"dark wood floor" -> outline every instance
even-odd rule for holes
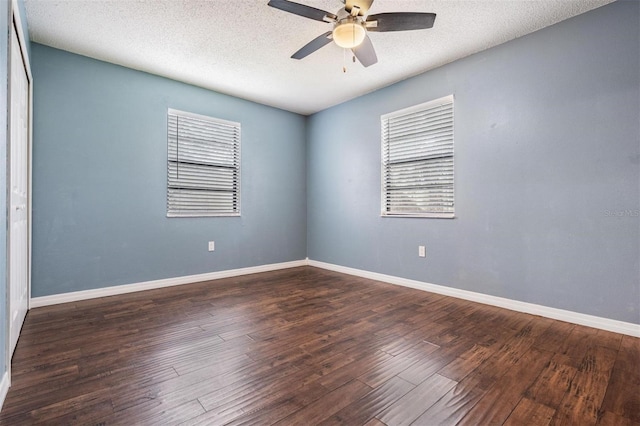
[[[376,425],[495,424],[522,425],[570,424],[575,425],[609,425],[640,424],[640,339],[308,267],[304,267],[35,309],[29,313],[13,360],[13,382],[0,415],[0,424],[164,425],[177,424],[309,425],[314,424]]]

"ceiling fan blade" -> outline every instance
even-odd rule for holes
[[[374,0],[344,0],[345,6],[345,10],[350,13],[354,6],[358,7],[359,9],[358,15],[362,16],[366,15],[372,4]]]
[[[399,31],[425,29],[433,27],[436,15],[432,13],[404,12],[399,12],[395,13],[382,13],[373,15],[369,15],[366,19],[366,26],[368,31],[379,32]]]
[[[301,59],[330,43],[332,40],[331,36],[332,32],[328,31],[314,39],[292,55],[291,58],[296,59]]]
[[[366,35],[364,41],[358,46],[352,49],[352,51],[356,57],[364,67],[368,67],[373,64],[377,63],[377,57],[372,43],[368,35]]]
[[[314,20],[326,22],[324,18],[327,17],[334,21],[337,17],[333,14],[323,10],[285,0],[270,0],[268,3],[269,6],[297,15],[305,17]]]

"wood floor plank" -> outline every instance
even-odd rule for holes
[[[352,380],[368,371],[375,369],[379,366],[392,359],[392,356],[384,352],[376,351],[376,352],[368,354],[334,371],[319,379],[319,383],[325,387],[332,390]]]
[[[459,424],[463,425],[492,424],[503,424],[522,398],[523,394],[539,375],[552,356],[549,352],[531,349],[520,358],[517,364],[513,366],[492,385],[484,395],[465,416]]]
[[[576,368],[561,363],[562,357],[555,355],[547,364],[545,368],[532,385],[525,392],[525,396],[535,402],[541,404],[551,407],[555,411],[564,396],[569,390],[573,380],[577,372]]]
[[[308,371],[296,370],[290,374],[282,377],[275,383],[264,380],[252,381],[245,381],[231,385],[197,398],[206,411],[219,419],[225,418],[231,420],[249,411],[259,409],[262,405],[267,405],[287,395],[293,396],[296,390],[310,382],[315,382],[319,376],[308,376]]]
[[[596,425],[601,426],[637,426],[639,423],[627,417],[624,417],[614,413],[607,411],[605,411],[600,413],[598,420]]]
[[[484,394],[482,390],[469,385],[463,381],[450,390],[413,422],[414,426],[433,425],[455,425],[471,410]]]
[[[566,338],[554,351],[566,357],[566,363],[575,367],[578,368],[583,359],[584,355],[589,349],[592,346],[596,344],[595,342],[597,338],[597,330],[581,326],[574,326],[572,330]]]
[[[387,361],[380,364],[359,377],[362,382],[372,387],[377,387],[391,378],[424,359],[430,354],[438,349],[438,346],[432,344],[427,342],[420,342],[409,349],[392,358]]]
[[[438,371],[438,374],[449,378],[455,381],[460,381],[477,368],[494,354],[498,350],[498,345],[496,344],[489,346],[475,344],[472,348],[466,351]]]
[[[357,380],[354,380],[330,392],[319,399],[274,424],[277,425],[292,425],[315,424],[319,423],[353,402],[358,400],[372,390],[365,384]]]
[[[285,399],[276,401],[265,407],[261,407],[235,418],[232,422],[225,423],[229,426],[257,426],[270,425],[300,409],[300,405],[293,401]],[[214,423],[210,421],[208,412],[206,414],[183,424],[180,426],[208,426]],[[199,421],[201,417],[205,419]]]
[[[569,391],[565,394],[554,415],[551,424],[579,424],[583,425],[596,424],[599,412],[610,378],[616,357],[616,351],[602,346],[594,346],[589,348],[584,356],[572,381]]]
[[[550,325],[545,321],[530,320],[525,323],[521,322],[517,323],[522,327],[516,334],[511,337],[496,350],[493,355],[484,361],[460,382],[464,384],[469,383],[469,386],[477,387],[484,391],[490,389],[496,382],[516,365],[522,357],[528,353],[539,335]]]
[[[538,349],[550,351],[554,352],[558,352],[559,348],[563,348],[568,337],[576,326],[573,324],[561,321],[556,321],[551,324],[549,328],[542,333],[536,340],[534,344]]]
[[[386,425],[377,419],[375,418],[373,418],[364,425],[365,426],[388,426]]]
[[[434,374],[379,414],[375,417],[384,423],[401,426],[411,424],[450,390],[454,388],[457,383],[443,376]]]
[[[412,384],[398,377],[394,377],[379,387],[374,389],[359,400],[352,403],[342,409],[326,420],[320,423],[321,426],[338,425],[346,425],[350,424],[357,425],[361,425],[366,423],[410,391],[416,387]]]
[[[172,406],[161,406],[155,410],[138,410],[130,412],[117,412],[110,416],[108,423],[119,426],[129,426],[133,424],[144,425],[155,425],[159,424],[170,425],[175,425],[180,424],[201,414],[205,411],[201,405],[195,399],[184,403]]]
[[[194,389],[204,388],[213,390],[241,380],[250,380],[254,377],[273,371],[271,366],[263,364],[258,365],[252,361],[248,361],[244,359],[233,359],[223,363],[211,362],[204,367],[182,376],[178,376],[165,381],[143,386],[138,386],[127,388],[113,396],[113,403],[116,410],[124,409],[150,400],[154,400],[165,394],[178,391],[184,389],[190,392]],[[200,395],[195,395],[193,399]]]
[[[413,364],[403,371],[398,374],[399,377],[415,385],[418,385],[430,377],[452,361],[456,357],[446,348],[441,348],[429,354],[431,355],[423,358]]]
[[[328,391],[316,382],[312,382],[303,385],[292,392],[280,394],[246,410],[239,416],[235,417],[231,422],[227,421],[219,422],[227,425],[250,425],[259,426],[267,424],[272,424],[286,417],[326,395]],[[207,426],[217,423],[216,417],[210,411],[200,416],[182,424],[181,426],[194,426],[198,425]]]
[[[95,425],[199,425],[334,424],[379,426],[410,423],[420,426],[440,424],[640,424],[640,339],[443,296],[311,267],[301,267],[32,309],[28,314],[12,362],[12,383],[0,414],[0,425],[44,424]]]
[[[596,342],[597,345],[604,346],[608,348],[613,350],[618,351],[622,342],[623,335],[605,330],[599,329],[601,330],[597,330],[596,337],[597,341]]]
[[[109,391],[98,390],[92,392],[68,397],[55,402],[49,405],[37,408],[29,412],[28,416],[29,421],[25,423],[43,423],[54,424],[56,419],[61,417],[67,413],[72,412],[76,415],[85,414],[87,410],[90,412],[94,412],[95,407],[107,407],[107,410],[110,414],[112,411]]]
[[[287,377],[298,372],[297,369],[285,366],[271,367],[267,365],[255,365],[248,368],[241,374],[228,373],[211,379],[192,383],[190,386],[176,389],[171,382],[165,382],[163,387],[154,394],[149,394],[146,399],[142,398],[136,401],[135,405],[118,407],[114,403],[114,408],[117,416],[122,418],[135,417],[142,413],[147,417],[154,417],[159,413],[173,410],[204,395],[211,389],[215,390],[227,387],[233,390],[245,383],[256,385],[263,382],[272,383],[277,383],[287,379]],[[231,419],[239,414],[230,409],[224,417]]]
[[[529,425],[544,426],[549,424],[555,412],[553,408],[547,406],[533,401],[527,398],[522,398],[504,423],[504,426],[514,426]]]
[[[602,410],[610,412],[637,424],[640,424],[640,339],[624,336],[621,341],[614,366],[611,375],[604,400],[602,404]]]

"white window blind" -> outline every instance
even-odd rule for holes
[[[167,217],[218,216],[240,216],[240,123],[232,122],[180,111],[168,109],[168,158]]]
[[[454,136],[453,95],[381,116],[382,148],[382,216],[406,216],[454,218]]]

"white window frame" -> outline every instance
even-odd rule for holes
[[[433,218],[455,218],[455,185],[454,162],[454,96],[450,95],[438,99],[382,115],[381,122],[381,217],[410,217]],[[441,157],[432,157],[446,159],[442,166],[446,173],[441,176],[449,176],[450,183],[444,178],[445,184],[439,185],[446,197],[440,201],[440,205],[435,205],[431,212],[418,208],[414,210],[402,210],[394,209],[390,202],[389,179],[391,164],[400,164],[401,161],[394,162],[390,160],[393,148],[389,142],[389,120],[405,118],[409,119],[414,114],[451,104],[451,121],[450,126],[451,140],[450,147],[446,147]],[[436,180],[442,178],[431,176],[426,179],[434,179],[422,187],[435,186]],[[402,162],[411,161],[410,158],[421,159],[431,158],[419,154],[415,157],[405,157]],[[422,134],[420,138],[425,138],[424,143],[429,143],[430,134]],[[396,141],[395,152],[398,156],[398,145]],[[414,175],[415,180],[419,179]],[[432,197],[437,199],[437,195]],[[451,211],[446,211],[449,207]]]
[[[225,216],[240,216],[241,196],[241,127],[240,123],[168,108],[167,113],[167,217],[202,217]],[[176,139],[179,135],[179,120],[184,120],[185,125],[194,125],[203,126],[202,130],[211,132],[212,137],[221,136],[219,143],[232,144],[231,160],[228,153],[223,152],[227,164],[217,163],[213,157],[215,150],[202,145],[202,150],[195,148],[193,142],[186,153],[193,158],[203,152],[201,160],[189,162],[197,168],[199,166],[206,165],[216,168],[225,168],[231,170],[230,177],[217,177],[227,189],[213,188],[211,182],[200,181],[200,185],[193,182],[202,175],[193,176],[189,183],[185,177],[180,181],[179,168],[181,164],[190,164],[179,159],[180,142]],[[192,195],[199,191],[205,196],[211,196],[217,193],[231,193],[231,201],[228,209],[220,210],[225,202],[220,201],[217,207],[210,210],[195,208],[199,200],[195,197],[186,195],[182,201],[186,208],[179,208],[177,194],[181,191],[190,191]],[[172,116],[176,116],[177,131],[174,135],[175,157],[172,159],[172,135],[170,127]],[[205,129],[206,123],[210,123],[211,127]],[[175,170],[175,178],[172,172],[172,166]]]

